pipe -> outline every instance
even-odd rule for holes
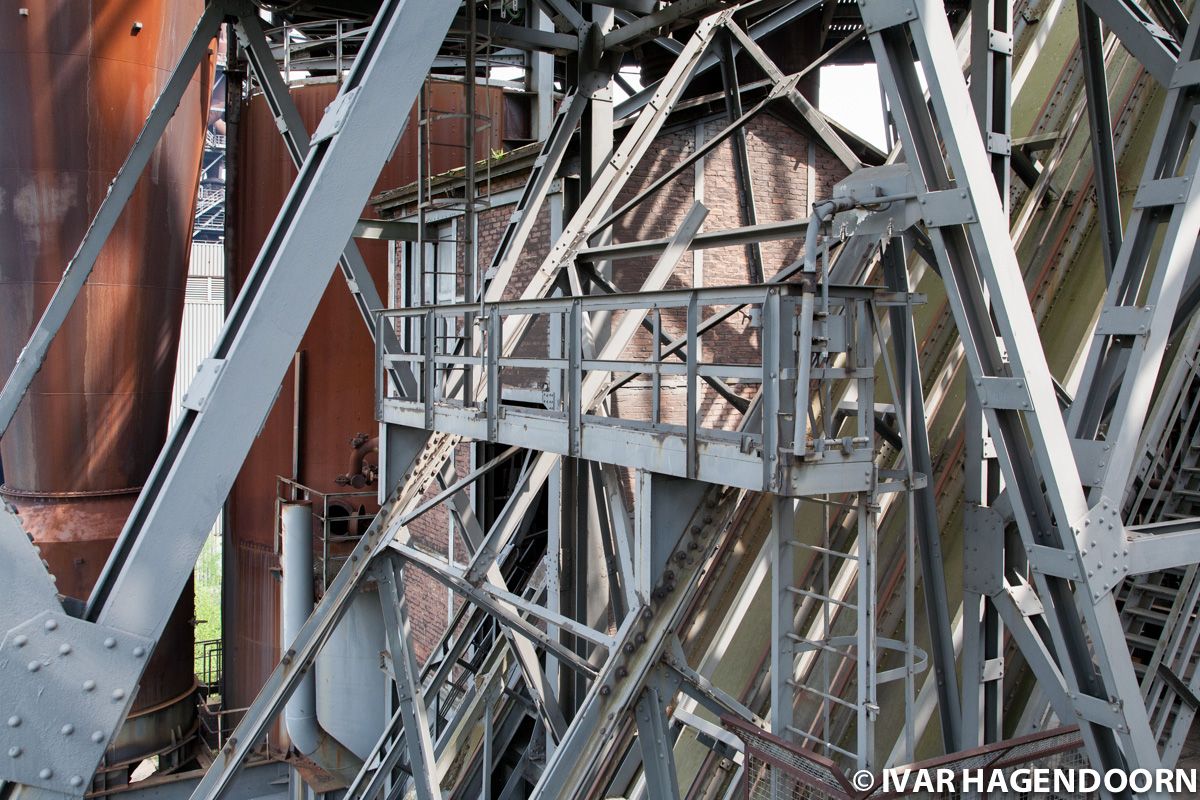
[[[817,239],[822,225],[831,219],[835,213],[852,207],[852,202],[842,199],[828,199],[813,203],[812,214],[806,230],[804,254],[804,271],[808,273],[817,273]]]
[[[286,503],[281,506],[283,625],[284,647],[288,647],[312,612],[314,605],[313,580],[312,513],[310,503]],[[287,732],[295,750],[325,770],[349,784],[362,768],[362,760],[321,728],[317,716],[315,662],[310,667],[285,706],[285,720]]]
[[[349,485],[359,490],[376,482],[376,468],[372,465],[368,465],[364,462],[367,456],[379,452],[379,440],[377,436],[368,438],[366,434],[360,433],[350,443],[353,449],[350,459],[348,473],[335,478],[335,482],[340,485]]]

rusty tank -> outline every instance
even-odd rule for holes
[[[228,506],[229,539],[233,550],[225,580],[233,582],[224,613],[225,659],[225,704],[236,709],[251,702],[279,659],[280,622],[279,559],[275,544],[277,477],[290,478],[320,492],[373,491],[355,478],[374,457],[368,432],[374,431],[374,347],[341,273],[331,266],[332,277],[299,348],[299,359],[288,372],[269,417],[254,442],[230,494]],[[231,252],[229,281],[237,287],[246,278],[296,175],[269,109],[261,94],[252,94],[239,111],[236,129],[236,169],[230,174],[232,204],[226,210],[234,228],[228,232],[227,245]],[[431,112],[429,171],[435,174],[463,166],[465,92],[460,81],[432,80],[426,89]],[[519,138],[517,119],[522,116],[518,99],[496,87],[476,88],[476,108],[493,111],[490,125],[479,124],[475,151],[482,156]],[[377,192],[417,180],[417,126],[408,125],[374,187]],[[290,92],[309,131],[313,130],[340,87],[327,81],[294,84]],[[382,297],[388,292],[388,254],[385,242],[360,240],[357,244]],[[367,497],[338,502],[341,517],[378,509]],[[271,743],[287,741],[278,727]],[[364,209],[363,216],[375,216],[372,209]]]
[[[198,71],[174,118],[0,446],[4,480],[0,494],[20,511],[23,524],[39,546],[62,595],[86,599],[165,440],[184,295],[193,211],[207,112],[211,65]],[[45,0],[35,3],[0,0],[0,168],[0,238],[6,249],[0,263],[0,375],[7,376],[176,61],[202,9],[203,0]],[[145,674],[128,724],[109,756],[109,764],[164,751],[195,723],[191,589],[186,590]]]

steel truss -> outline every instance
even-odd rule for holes
[[[1199,594],[1200,520],[1125,527],[1127,497],[1139,474],[1147,428],[1169,423],[1150,406],[1193,270],[1200,219],[1193,123],[1200,76],[1200,28],[1168,0],[1150,3],[1158,21],[1127,0],[1086,0],[1079,25],[1103,252],[1112,279],[1065,422],[1008,229],[1014,15],[1005,0],[974,0],[970,94],[943,6],[933,0],[858,0],[900,145],[888,166],[870,169],[755,40],[822,3],[616,2],[590,19],[562,0],[537,0],[554,30],[501,26],[499,43],[571,56],[574,72],[500,245],[467,305],[385,311],[352,241],[361,208],[447,31],[475,25],[472,9],[434,0],[386,0],[338,96],[310,138],[289,98],[251,3],[223,0],[209,5],[0,396],[0,435],[13,416],[220,22],[230,19],[300,173],[210,359],[202,365],[163,453],[81,618],[68,616],[17,523],[0,516],[0,567],[16,601],[3,608],[0,695],[10,713],[4,778],[17,794],[80,795],[129,706],[146,661],[324,289],[329,264],[339,263],[377,347],[383,507],[193,794],[221,796],[301,679],[365,580],[380,586],[395,714],[346,796],[368,798],[491,791],[492,764],[525,714],[538,731],[501,796],[585,797],[605,790],[664,799],[682,795],[674,744],[687,726],[719,753],[735,753],[738,741],[695,711],[768,723],[779,736],[864,768],[884,766],[876,738],[880,684],[904,678],[906,751],[914,750],[915,613],[912,569],[906,575],[903,641],[879,634],[879,521],[895,495],[905,496],[904,562],[920,559],[944,743],[948,751],[1002,738],[1004,634],[1013,637],[1059,720],[1079,724],[1091,763],[1101,768],[1155,768],[1176,758],[1188,725],[1165,728],[1163,709],[1195,697],[1200,674],[1186,676],[1200,632],[1192,618]],[[913,250],[932,262],[944,283],[969,374],[963,684],[960,709],[913,312],[906,256]],[[684,636],[755,493],[767,495],[773,527],[766,544],[771,627],[766,702],[743,703],[689,664]],[[743,125],[774,101],[786,101],[852,174],[808,219],[760,225]],[[765,100],[745,111],[737,91],[728,100],[729,127],[666,177],[615,211],[612,206],[697,73],[720,66],[726,90],[737,85],[736,53],[743,52],[770,80]],[[725,139],[733,143],[743,229],[699,232],[708,210],[698,202],[669,239],[611,245],[605,231],[616,219]],[[1168,89],[1143,179],[1123,234],[1101,43],[1105,27]],[[442,661],[416,664],[403,591],[405,570],[423,569],[468,602],[446,636]],[[584,165],[579,202],[517,301],[501,302],[578,130]],[[1146,587],[1121,590],[1125,577],[1189,567],[1162,646],[1139,677],[1126,640]],[[636,116],[614,147],[609,88],[619,53],[652,41],[676,56],[666,76],[623,106]],[[686,251],[744,245],[756,285],[713,290],[662,291]],[[684,377],[687,423],[622,419],[607,401],[637,374]],[[544,575],[509,587],[500,564],[544,487],[552,491],[555,522]],[[704,334],[744,307],[758,309],[761,361],[735,365],[704,361]],[[450,506],[470,551],[465,568],[423,551],[410,541],[407,525],[440,503]],[[513,496],[495,522],[484,530],[463,490],[528,450]],[[554,377],[544,410],[505,403],[502,375],[525,367]],[[560,554],[586,580],[605,580],[612,626],[595,626],[586,600],[560,589]],[[443,707],[458,659],[477,644],[485,622],[501,631],[468,686]],[[760,242],[809,235],[805,261],[767,276]],[[819,542],[803,538],[799,516],[841,495],[851,507],[838,536],[826,510]],[[465,440],[509,445],[501,456],[455,477],[451,454]],[[621,287],[601,265],[647,253],[658,258],[641,287]],[[741,417],[736,431],[704,427],[697,408],[706,385]],[[516,353],[537,315],[555,332],[545,354]],[[34,706],[50,677],[89,694]],[[447,316],[472,334],[439,351],[434,329]],[[650,330],[653,355],[647,364],[622,357],[638,332]],[[819,233],[850,232],[835,259],[817,259]],[[610,575],[589,574],[579,555],[597,541]],[[1024,561],[1003,547],[1006,513],[1019,531]],[[892,397],[884,414],[876,403],[877,353]],[[678,308],[685,322],[677,340],[663,330],[663,313]],[[884,291],[866,285],[881,239]],[[893,468],[883,466],[876,430],[901,453]],[[625,508],[623,468],[632,476],[634,508]],[[883,650],[901,652],[903,665],[882,669]],[[696,22],[686,43],[663,35]],[[734,14],[776,9],[750,25]],[[752,400],[733,389],[756,384]]]

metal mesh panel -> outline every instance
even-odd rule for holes
[[[853,798],[911,798],[925,800],[960,800],[959,792],[908,791],[883,793],[882,786],[865,795],[855,791],[849,778],[835,765],[817,754],[789,744],[743,721],[726,718],[723,722],[745,743],[744,796],[750,800],[849,800]],[[1077,728],[1062,728],[995,744],[899,768],[911,770],[951,770],[957,774],[973,771],[1001,770],[1011,776],[1016,769],[1081,769],[1089,766]],[[1036,795],[1041,800],[1071,800],[1097,797],[1095,793],[1066,795],[1053,792],[1012,793],[1013,800],[1031,800]]]
[[[748,727],[738,727],[736,732],[746,744],[746,766],[745,770],[746,796],[752,800],[845,800],[848,796],[842,789],[836,768],[804,750],[787,746]]]

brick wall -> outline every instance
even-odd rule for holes
[[[829,196],[833,185],[848,172],[831,153],[780,118],[764,112],[745,127],[759,223],[766,223],[806,217],[812,201]],[[732,139],[720,144],[706,156],[699,182],[694,168],[687,169],[612,226],[615,243],[671,237],[697,198],[710,210],[701,232],[733,228],[746,224],[739,207]],[[719,116],[672,126],[661,133],[618,197],[619,207],[725,127],[725,117]],[[664,289],[743,285],[750,281],[750,269],[745,246],[691,252],[683,257]],[[406,569],[407,590],[418,657],[425,660],[446,627],[449,591],[418,569]],[[739,312],[704,336],[702,359],[737,364],[759,363],[759,337],[753,316]],[[527,247],[504,293],[505,300],[518,298],[550,250],[552,227],[548,202],[540,211]],[[481,274],[490,262],[513,211],[512,204],[483,209],[479,214],[477,247]],[[642,377],[619,389],[609,406],[611,415],[643,420],[650,419],[653,396],[650,379]],[[445,555],[448,547],[448,515],[444,508],[435,508],[410,525],[416,546]],[[703,425],[731,429],[738,425],[741,415],[712,389],[701,383],[699,415]],[[686,420],[686,388],[681,378],[668,376],[662,379],[659,420],[680,425]],[[623,292],[639,291],[655,261],[654,257],[613,261],[610,278]],[[767,278],[800,257],[802,239],[761,243],[763,270]],[[536,358],[547,355],[548,327],[544,319],[533,324],[516,353]],[[537,388],[548,378],[543,370],[510,370],[503,378],[504,387]],[[650,352],[651,338],[641,330],[622,357],[642,361]],[[684,333],[683,311],[663,313],[663,332],[674,338]],[[521,185],[524,175],[493,183],[493,194]],[[456,459],[459,476],[467,473],[467,446],[460,446]],[[757,387],[750,384],[734,386],[738,394],[749,399]],[[460,244],[458,263],[463,265],[465,252]],[[455,548],[460,558],[465,552],[460,541]]]

